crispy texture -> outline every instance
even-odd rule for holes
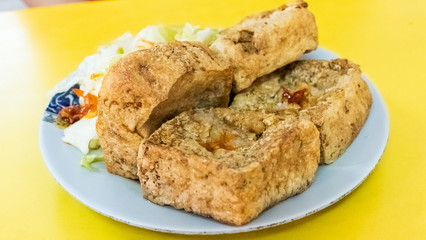
[[[211,47],[215,53],[224,58],[229,59],[235,68],[234,75],[233,91],[238,92],[250,86],[254,80],[283,66],[298,59],[304,53],[316,49],[318,45],[318,33],[317,28],[313,14],[307,10],[307,3],[302,2],[290,3],[275,10],[264,12],[248,17],[238,24],[222,31],[219,35],[218,39],[213,43]]]
[[[165,123],[141,145],[138,162],[138,173],[145,198],[157,204],[168,205],[206,216],[210,216],[219,221],[234,225],[242,225],[248,223],[265,209],[287,198],[304,191],[312,182],[319,163],[320,152],[319,133],[311,121],[289,118],[282,120],[276,115],[253,111],[237,111],[227,108],[198,109],[185,112]]]
[[[214,57],[209,48],[200,43],[188,42],[175,42],[167,44],[160,44],[150,49],[130,53],[113,66],[105,77],[99,95],[99,117],[97,121],[97,131],[101,146],[104,152],[107,171],[128,178],[137,179],[137,153],[141,141],[147,137],[164,122],[183,111],[196,107],[227,106],[232,82],[232,71],[229,65]]]
[[[352,63],[345,59],[337,59],[332,61],[318,60],[312,60],[298,61],[276,71],[259,79],[248,89],[236,95],[230,108],[241,110],[255,110],[262,109],[267,112],[285,115],[293,115],[303,119],[311,120],[319,130],[321,138],[321,163],[329,164],[335,161],[349,146],[359,133],[369,114],[372,103],[372,96],[366,83],[361,76],[361,71],[358,65]],[[306,90],[303,101],[299,104],[291,103],[283,99],[284,87],[292,93],[305,88]]]

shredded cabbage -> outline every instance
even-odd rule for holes
[[[140,31],[135,37],[134,44],[136,47],[143,48],[147,45],[143,40],[155,43],[162,42],[170,42],[175,40],[180,41],[198,41],[210,45],[216,40],[219,30],[210,28],[203,29],[198,26],[193,26],[187,22],[185,25],[167,26],[157,25],[153,26],[149,26]]]
[[[94,169],[92,165],[92,164],[96,162],[102,161],[104,160],[104,156],[102,150],[100,149],[96,150],[93,150],[91,151],[87,154],[83,155],[80,161],[81,166],[82,166],[90,170],[92,170]]]
[[[183,28],[177,30],[177,33],[174,38],[179,41],[197,41],[202,42],[208,45],[211,45],[217,38],[217,37],[219,30],[210,28],[201,29],[199,26],[192,26],[191,24],[187,23],[183,26]]]
[[[92,93],[93,95],[97,96],[102,83],[103,77],[91,79],[91,74],[96,74],[105,75],[110,65],[116,61],[120,57],[134,50],[133,41],[133,37],[129,32],[124,34],[110,44],[101,46],[96,54],[86,57],[78,67],[78,68],[62,81],[57,84],[53,89],[48,92],[49,98],[53,97],[57,93],[68,91],[73,86],[78,83],[83,91]]]
[[[89,151],[89,144],[92,139],[97,139],[98,137],[96,131],[96,123],[97,117],[88,119],[84,118],[73,124],[64,130],[63,141],[68,143],[78,148],[82,153],[87,154]]]

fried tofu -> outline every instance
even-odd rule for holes
[[[211,46],[212,50],[218,55],[231,62],[235,69],[234,74],[233,92],[239,92],[248,87],[258,78],[296,60],[303,54],[317,48],[318,44],[318,31],[313,14],[307,10],[307,3],[302,1],[282,6],[278,9],[260,13],[246,18],[238,24],[224,30],[220,33],[218,38]]]
[[[317,169],[320,157],[320,144],[318,130],[311,121],[292,118],[280,119],[278,115],[252,111],[238,111],[227,108],[217,108],[215,109],[196,109],[185,112],[165,123],[157,130],[141,145],[138,162],[138,172],[144,197],[158,205],[170,205],[176,208],[214,218],[218,221],[234,225],[243,225],[255,218],[265,209],[308,188],[313,180]]]
[[[260,110],[285,116],[293,116],[312,121],[319,129],[321,140],[321,163],[330,164],[343,154],[359,133],[368,117],[372,103],[372,96],[367,84],[362,78],[359,66],[345,59],[337,59],[332,61],[320,60],[305,60],[295,62],[258,79],[251,87],[236,95],[230,107],[237,110]],[[298,103],[291,100],[297,93],[301,96]]]
[[[105,77],[99,95],[99,104],[97,126],[97,132],[101,146],[104,152],[106,167],[109,172],[128,178],[137,179],[137,155],[140,143],[145,139],[164,122],[184,111],[192,108],[213,107],[224,107],[228,105],[232,81],[232,69],[228,64],[214,56],[208,47],[198,42],[177,42],[159,44],[150,49],[137,51],[128,54],[113,65]]]

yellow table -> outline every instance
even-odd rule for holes
[[[245,15],[279,6],[283,1],[231,0],[221,1],[210,0],[162,1],[119,1],[75,4],[5,13],[0,13],[0,100],[2,104],[0,122],[0,239],[187,239],[274,239],[278,238],[295,239],[426,239],[426,92],[426,2],[422,0],[402,1],[368,0],[354,1],[309,1],[310,10],[317,16],[321,46],[361,65],[362,69],[379,89],[387,104],[390,116],[391,128],[388,144],[380,163],[364,183],[351,194],[331,207],[298,221],[273,228],[249,233],[206,237],[177,235],[155,232],[126,225],[96,213],[70,196],[52,177],[43,163],[38,144],[38,128],[42,113],[48,101],[45,93],[77,67],[85,56],[93,54],[99,45],[105,44],[127,31],[135,33],[145,26],[158,23],[171,24],[189,22],[203,26],[226,27],[238,21]]]

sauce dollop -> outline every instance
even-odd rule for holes
[[[77,89],[73,89],[76,95],[84,99],[84,106],[75,105],[64,107],[58,114],[58,124],[64,127],[71,125],[84,117],[89,118],[94,118],[97,114],[97,110],[98,100],[97,96],[90,93],[84,94],[84,91]]]
[[[62,125],[68,126],[78,121],[82,118],[83,118],[85,114],[82,113],[82,108],[79,106],[73,105],[75,106],[71,106],[65,107],[59,112],[58,117],[58,121],[61,122],[61,126]]]
[[[284,91],[282,97],[284,102],[284,99],[287,99],[288,103],[294,103],[300,105],[305,96],[305,91],[306,93],[307,89],[302,89],[297,91],[293,93],[290,93],[289,89],[283,88]]]

